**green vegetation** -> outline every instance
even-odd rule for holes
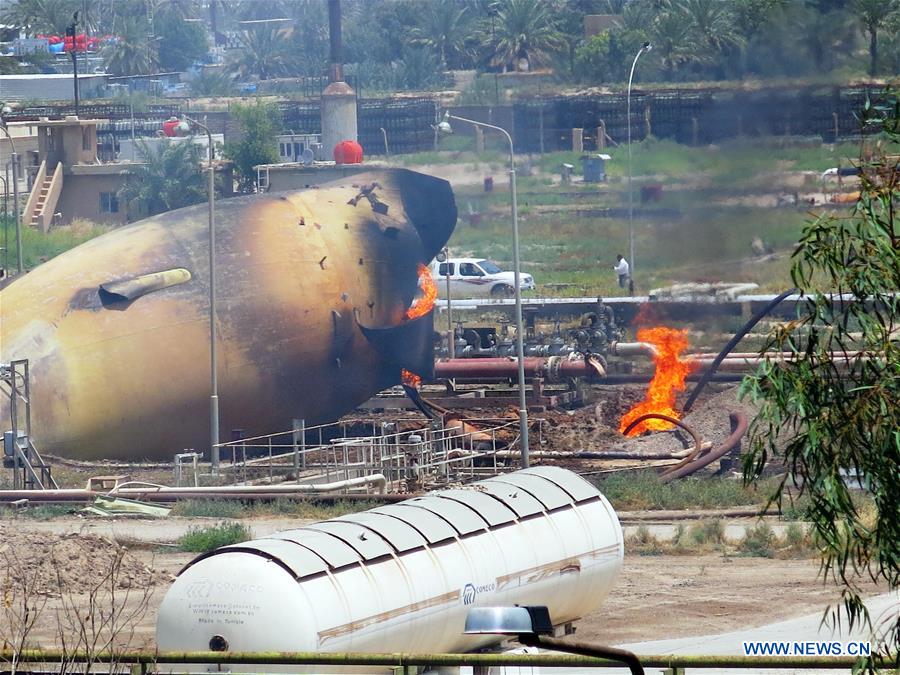
[[[241,523],[227,523],[223,522],[209,527],[199,528],[192,528],[178,539],[178,547],[183,551],[201,553],[208,552],[220,547],[239,543],[249,540],[251,536],[250,529]]]
[[[223,152],[226,157],[234,161],[240,188],[242,192],[253,192],[256,184],[257,176],[254,167],[261,164],[274,163],[279,159],[272,139],[279,130],[281,123],[277,107],[258,98],[254,103],[232,106],[231,111],[241,127],[241,140],[226,143]]]
[[[232,500],[187,500],[176,503],[172,515],[187,517],[199,517],[236,519],[283,515],[312,520],[323,520],[373,508],[378,504],[374,502],[362,501],[338,501],[332,504],[326,504],[305,500],[294,500],[285,498],[267,502],[258,502],[247,504]]]
[[[46,234],[26,225],[21,225],[21,232],[23,255],[23,264],[26,269],[30,269],[49,259],[107,231],[108,227],[85,221],[77,221],[68,226],[53,228]],[[0,260],[4,268],[14,270],[16,266],[16,245],[14,219],[0,217],[0,247],[8,243],[8,251],[4,251]]]
[[[493,73],[552,69],[557,82],[602,85],[627,82],[632,60],[643,42],[652,41],[653,49],[642,57],[636,73],[640,81],[673,82],[824,76],[843,77],[897,73],[900,66],[900,0],[454,0],[344,0],[343,9],[345,60],[364,89],[444,87],[442,72],[451,69]],[[181,0],[114,0],[7,0],[0,11],[0,23],[24,28],[28,35],[43,33],[63,35],[75,9],[83,12],[79,22],[95,35],[113,34],[123,38],[106,48],[106,68],[117,74],[139,74],[157,67],[181,67],[206,56],[205,38],[231,30],[241,35],[242,47],[228,66],[244,80],[323,75],[327,64],[327,13],[323,2],[276,0],[249,2]],[[584,17],[591,14],[618,14],[621,19],[595,36],[585,38]],[[489,86],[475,80],[473,97],[487,97]],[[420,65],[427,61],[433,74],[424,77]],[[500,91],[492,91],[491,102],[496,103]]]
[[[663,484],[652,470],[631,473],[619,473],[594,481],[616,510],[674,509],[697,509],[745,506],[760,506],[765,502],[768,491],[778,480],[759,486],[744,487],[739,481],[721,478],[686,479]]]
[[[236,501],[213,499],[207,500],[187,500],[176,502],[170,515],[195,518],[201,517],[205,518],[234,519],[246,516],[248,509],[242,502]]]
[[[743,393],[760,408],[750,430],[750,446],[744,457],[745,481],[758,484],[769,461],[788,468],[786,476],[768,491],[772,502],[780,501],[789,476],[803,477],[797,491],[808,499],[804,514],[809,521],[822,559],[821,573],[842,586],[842,608],[851,624],[870,620],[860,593],[860,581],[867,578],[896,588],[900,583],[900,440],[896,417],[900,405],[900,342],[897,338],[897,319],[900,314],[900,232],[896,215],[900,192],[900,173],[886,143],[878,145],[871,160],[862,163],[862,188],[859,200],[849,215],[823,214],[805,227],[792,257],[791,278],[807,299],[792,322],[775,325],[762,351],[791,351],[797,358],[777,363],[767,361],[741,385]],[[895,94],[889,107],[866,109],[863,123],[879,123],[892,143],[900,142],[900,101]],[[900,648],[900,615],[884,628],[883,652],[894,653]],[[873,501],[862,509],[854,499],[853,485],[863,481]],[[833,299],[829,292],[849,293],[854,302]]]
[[[22,517],[37,520],[48,520],[73,513],[79,506],[46,504],[44,505],[30,505],[20,509],[6,508],[0,509],[0,517],[5,518],[17,518]],[[6,489],[11,489],[11,486],[2,486]]]
[[[142,163],[132,169],[127,180],[119,192],[119,196],[128,206],[131,211],[146,216],[150,216],[202,202],[207,199],[208,182],[200,166],[202,148],[186,139],[179,142],[166,139],[152,143],[139,139],[136,145]]]
[[[772,528],[768,523],[760,522],[760,523],[745,530],[745,535],[738,545],[738,549],[744,554],[756,557],[774,557],[777,542],[777,538]]]
[[[735,554],[749,557],[784,558],[807,558],[815,555],[816,550],[808,531],[803,524],[790,523],[779,537],[769,522],[763,521],[744,527],[743,537],[734,541],[725,537],[725,523],[720,519],[710,519],[676,526],[672,538],[660,540],[647,525],[642,525],[624,539],[626,554],[650,555],[693,555],[718,552],[727,555]]]

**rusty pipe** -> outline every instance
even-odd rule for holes
[[[499,358],[459,359],[448,359],[440,360],[435,363],[435,379],[468,378],[516,378],[518,371],[518,361],[511,357],[501,357]],[[552,382],[559,382],[569,378],[595,378],[605,376],[605,371],[599,362],[592,362],[587,359],[570,360],[565,357],[526,357],[523,362],[526,377],[535,378],[539,377]]]
[[[681,420],[665,414],[652,412],[641,415],[630,422],[623,431],[623,435],[628,436],[629,432],[642,422],[651,419],[658,419],[668,422],[681,428],[691,435],[694,442],[694,447],[692,451],[692,455],[700,452],[702,448],[702,441],[698,433],[690,426]]]
[[[691,474],[719,459],[736,447],[748,429],[748,420],[744,413],[737,411],[730,413],[729,417],[733,430],[727,439],[717,448],[687,463],[680,464],[660,475],[661,482],[665,483]]]
[[[358,501],[363,502],[394,503],[421,495],[417,493],[391,493],[369,494],[348,493],[344,494],[264,492],[249,493],[232,491],[228,486],[224,486],[220,492],[213,493],[205,492],[151,492],[144,495],[129,494],[127,498],[136,499],[142,496],[155,503],[173,503],[185,500],[273,501],[281,499],[327,504]],[[57,490],[0,490],[0,506],[7,505],[24,500],[31,503],[75,504],[80,503],[88,503],[99,497],[108,497],[107,492],[99,492],[82,489],[61,489]]]

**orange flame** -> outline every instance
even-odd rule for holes
[[[433,308],[437,295],[437,287],[432,277],[429,268],[425,265],[419,262],[418,269],[418,279],[419,293],[408,310],[406,310],[405,319],[415,319],[425,315]]]
[[[419,375],[405,369],[402,369],[401,374],[401,380],[403,384],[412,388],[418,389],[421,383],[422,379]]]
[[[688,346],[687,331],[663,327],[641,328],[636,335],[639,341],[651,343],[657,348],[658,352],[654,359],[656,369],[647,391],[646,398],[622,416],[619,429],[622,433],[633,420],[647,413],[659,413],[680,419],[680,415],[674,408],[676,393],[685,390],[685,379],[693,367],[690,361],[681,360],[680,355]],[[666,430],[672,428],[672,424],[663,420],[650,419],[640,423],[633,428],[628,435],[635,436],[647,430]]]

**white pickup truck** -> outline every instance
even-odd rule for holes
[[[449,274],[451,297],[481,297],[506,298],[514,296],[514,271],[504,271],[494,262],[480,258],[451,258],[443,262],[433,261],[431,269],[432,275],[436,283],[440,297],[447,297],[447,278]],[[520,287],[522,291],[533,290],[535,286],[533,277],[529,274],[520,273]]]

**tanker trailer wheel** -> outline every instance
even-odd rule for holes
[[[510,298],[514,296],[514,288],[507,284],[498,284],[491,288],[491,297],[495,299]]]

